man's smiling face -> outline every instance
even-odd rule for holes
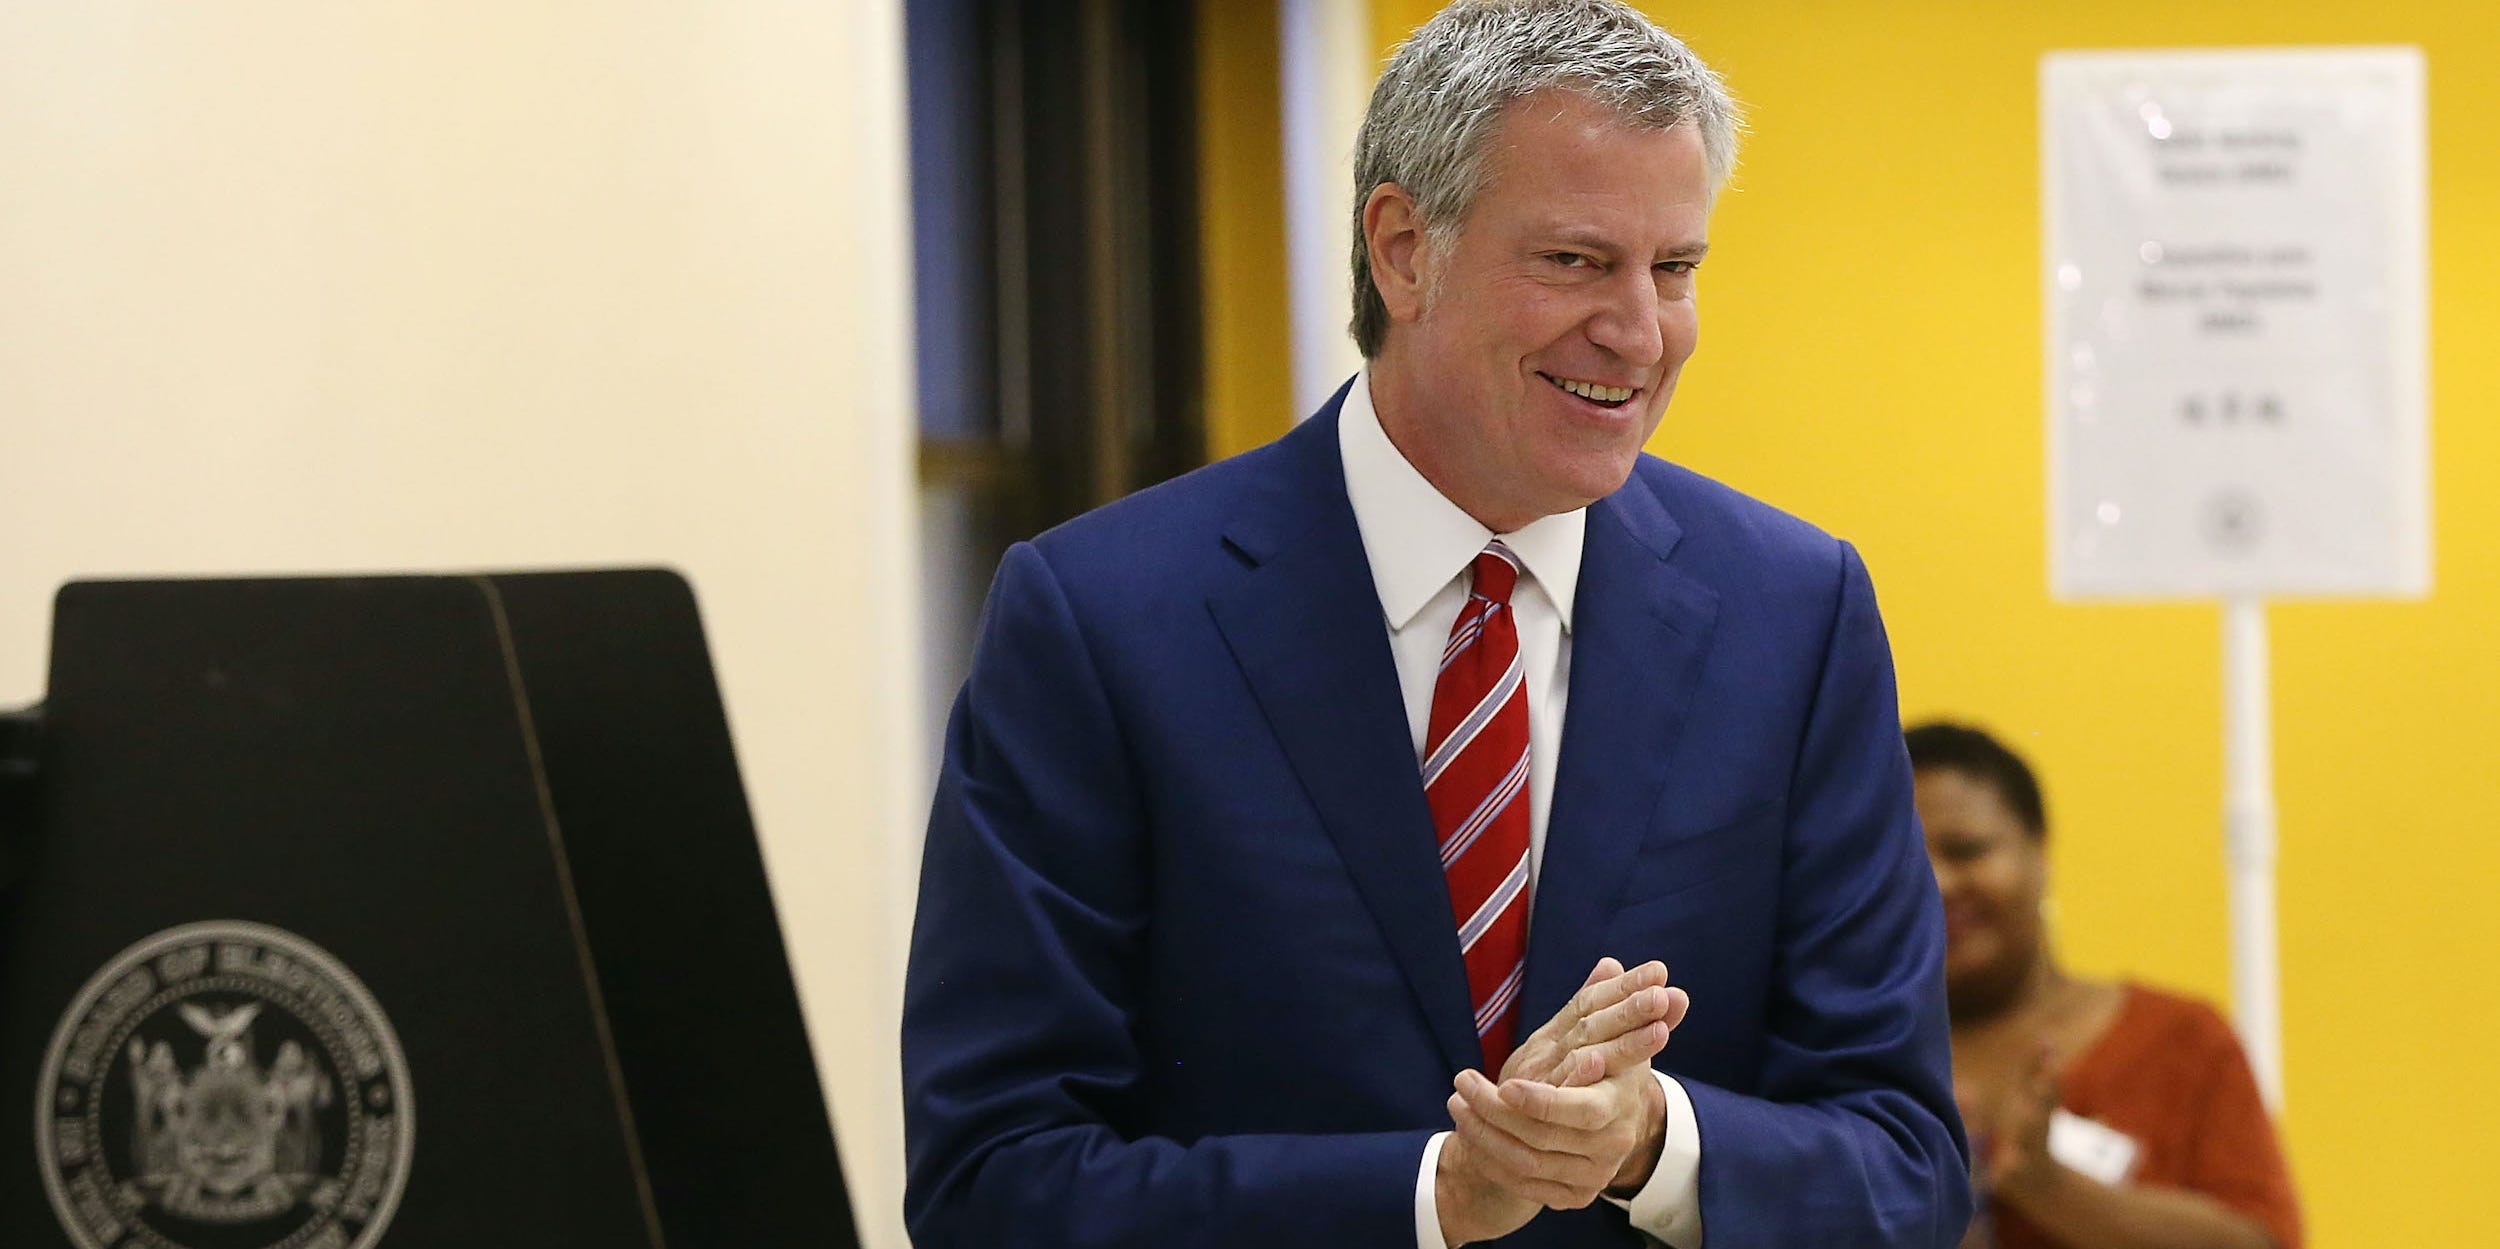
[[[1704,251],[1712,190],[1698,133],[1689,123],[1662,130],[1637,127],[1581,92],[1557,87],[1525,97],[1506,108],[1488,152],[1485,180],[1450,247],[1421,246],[1426,297],[1417,315],[1394,328],[1382,355],[1398,395],[1383,410],[1384,427],[1420,472],[1487,527],[1505,533],[1537,518],[1584,506],[1620,488],[1661,417],[1698,338],[1693,269]]]

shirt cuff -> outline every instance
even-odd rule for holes
[[[1423,1151],[1414,1200],[1416,1239],[1418,1249],[1449,1249],[1439,1228],[1436,1177],[1438,1156],[1450,1132],[1444,1131],[1430,1137]]]
[[[1605,1198],[1627,1211],[1632,1227],[1676,1249],[1704,1249],[1698,1189],[1701,1143],[1689,1094],[1678,1081],[1664,1073],[1653,1071],[1665,1097],[1665,1135],[1660,1158],[1645,1186],[1629,1200]],[[1437,1156],[1437,1139],[1427,1150],[1428,1163]],[[1427,1249],[1447,1249],[1435,1243]]]

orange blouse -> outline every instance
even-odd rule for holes
[[[2215,1010],[2201,1002],[2130,983],[2118,1017],[2104,1036],[2060,1074],[2060,1098],[2066,1111],[2097,1121],[2136,1139],[2138,1150],[2128,1184],[2179,1188],[2201,1193],[2265,1225],[2280,1249],[2300,1249],[2301,1225],[2294,1189],[2255,1079],[2232,1030]],[[2072,1249],[2007,1208],[1994,1212],[2000,1249]]]

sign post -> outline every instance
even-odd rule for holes
[[[2230,867],[2235,1018],[2263,1090],[2279,1109],[2282,1091],[2274,884],[2275,834],[2265,601],[2278,596],[2420,596],[2429,590],[2423,61],[2414,49],[2060,53],[2045,58],[2042,76],[2050,566],[2053,594],[2066,599],[2220,598],[2224,606],[2227,861]]]
[[[2263,599],[2234,595],[2223,606],[2223,635],[2226,757],[2225,848],[2229,896],[2234,1014],[2241,1040],[2270,1107],[2282,1107],[2282,1058],[2276,896],[2277,838],[2272,756],[2268,633]]]

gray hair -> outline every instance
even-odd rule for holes
[[[1456,0],[1402,42],[1374,87],[1355,151],[1352,332],[1364,357],[1376,357],[1388,332],[1388,311],[1371,278],[1363,211],[1374,189],[1392,181],[1413,197],[1422,226],[1437,247],[1450,245],[1483,183],[1489,142],[1507,105],[1538,90],[1560,86],[1582,91],[1638,127],[1662,130],[1690,122],[1698,127],[1712,191],[1724,185],[1733,167],[1741,113],[1721,81],[1686,45],[1619,0]]]

